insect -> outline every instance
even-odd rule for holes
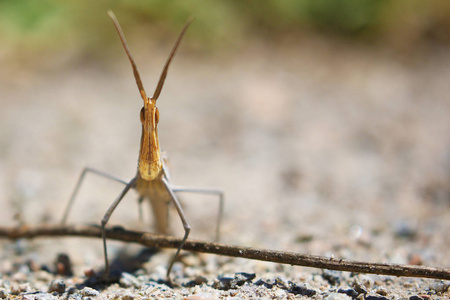
[[[105,227],[115,209],[130,189],[135,189],[139,195],[139,207],[144,200],[149,200],[152,208],[156,230],[159,234],[166,234],[168,225],[168,212],[169,204],[173,203],[181,220],[185,232],[181,244],[167,267],[167,277],[170,282],[170,273],[176,259],[189,235],[191,228],[176,194],[180,192],[187,192],[217,195],[219,200],[219,210],[216,231],[216,239],[220,239],[220,225],[222,220],[224,196],[222,191],[213,189],[206,189],[175,186],[171,184],[167,168],[166,160],[160,150],[158,135],[159,110],[156,106],[156,102],[159,97],[167,75],[169,66],[186,31],[192,20],[184,26],[173,47],[164,67],[155,91],[151,98],[147,97],[136,65],[131,55],[121,28],[114,14],[110,10],[108,13],[116,29],[127,56],[131,64],[136,82],[144,104],[140,112],[140,120],[142,124],[142,130],[137,171],[136,176],[128,182],[124,181],[106,173],[92,168],[84,168],[72,194],[62,220],[62,224],[66,223],[69,213],[85,175],[90,172],[124,184],[126,186],[108,209],[101,221],[105,266],[104,276],[109,275],[110,267],[108,260]]]

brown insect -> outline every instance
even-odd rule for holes
[[[182,222],[185,233],[180,245],[167,268],[167,277],[170,281],[170,274],[173,264],[189,235],[191,229],[176,194],[178,192],[186,192],[218,195],[219,199],[219,214],[217,219],[216,240],[220,238],[220,226],[222,218],[224,197],[222,191],[213,189],[204,189],[174,186],[170,183],[165,159],[160,151],[157,128],[159,119],[159,113],[156,102],[159,97],[168,72],[168,69],[183,36],[192,20],[187,23],[183,28],[165,64],[154,94],[151,98],[147,97],[136,65],[129,51],[124,35],[118,22],[113,13],[109,11],[108,13],[114,24],[126,53],[131,63],[135,79],[144,104],[140,112],[140,118],[142,125],[142,131],[137,174],[131,181],[126,182],[104,172],[89,168],[85,168],[82,172],[68,204],[61,223],[65,224],[70,210],[85,175],[89,172],[117,181],[126,185],[123,190],[108,209],[101,222],[105,264],[105,270],[104,275],[108,276],[110,268],[107,255],[106,234],[105,227],[113,212],[120,202],[130,189],[135,189],[139,195],[139,206],[146,198],[150,201],[154,217],[154,224],[158,233],[166,234],[168,225],[168,204],[173,203]]]

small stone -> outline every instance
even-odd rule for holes
[[[226,277],[217,277],[219,278],[215,279],[213,284],[212,287],[216,289],[223,290],[229,290],[231,287],[231,283],[233,279],[234,278]]]
[[[450,289],[449,288],[450,284],[446,284],[442,281],[438,281],[440,282],[435,282],[431,284],[430,285],[428,289],[437,293],[443,293]]]
[[[333,293],[335,292],[331,293],[322,299],[327,300],[351,300],[352,298],[347,295],[340,293]]]
[[[20,284],[14,283],[11,286],[11,294],[16,295],[18,295],[22,293],[29,292],[31,289],[31,287],[29,283]]]
[[[80,294],[84,297],[95,297],[99,296],[99,292],[98,291],[94,289],[89,287],[84,287],[80,292]]]
[[[359,293],[354,289],[353,288],[349,288],[343,289],[342,288],[338,290],[338,293],[342,293],[353,298],[356,298],[357,297]]]
[[[421,297],[416,295],[409,297],[409,300],[425,300]]]
[[[122,300],[133,300],[137,298],[130,292],[126,292],[124,293],[120,296],[120,299]]]
[[[324,270],[323,269],[322,276],[330,285],[339,285],[340,281],[341,274],[343,274],[340,271]]]
[[[88,269],[84,271],[84,275],[88,278],[93,278],[95,275],[95,271],[92,269]]]
[[[65,291],[66,285],[64,281],[62,280],[53,280],[50,285],[48,289],[48,293],[50,293],[55,292],[59,294],[63,294]]]
[[[75,294],[70,294],[68,298],[70,300],[82,300],[82,298],[81,294],[77,293]]]
[[[289,282],[289,292],[290,292],[296,295],[301,295],[310,297],[314,296],[317,292],[314,290],[310,288],[305,284],[299,285],[292,282]]]
[[[397,238],[400,238],[412,240],[416,238],[417,236],[417,226],[411,222],[410,222],[404,220],[397,222],[394,226],[394,232]]]
[[[6,290],[5,288],[0,288],[0,299],[5,299],[7,298],[9,294]]]
[[[362,284],[359,280],[355,280],[352,286],[355,291],[359,294],[364,294],[364,295],[368,293],[368,291],[365,285]]]
[[[368,300],[390,300],[384,296],[378,295],[368,295],[363,299]]]
[[[280,299],[282,299],[286,297],[286,291],[283,289],[278,289],[276,290],[275,290],[274,294],[275,298]]]
[[[272,289],[274,285],[275,284],[273,284],[269,282],[267,282],[261,279],[258,280],[258,281],[254,283],[257,286],[263,286],[269,289]]]
[[[408,263],[410,265],[421,265],[423,264],[423,260],[420,254],[414,253],[409,256]]]
[[[199,285],[201,285],[208,282],[207,278],[203,276],[198,276],[193,279],[195,280],[192,280],[183,285],[189,287],[193,287]]]
[[[70,259],[68,255],[64,253],[59,253],[55,262],[55,267],[57,274],[65,276],[72,276],[73,274],[72,268],[72,264]]]
[[[220,277],[214,280],[213,287],[214,288],[222,290],[236,289],[238,286],[242,286],[243,285],[247,282],[251,282],[256,276],[252,273],[246,273],[240,272],[242,273],[235,273],[235,277],[234,278],[226,277]]]
[[[203,292],[197,294],[191,295],[185,298],[182,299],[184,300],[216,300],[220,299],[216,296],[212,294]],[[227,297],[228,300],[232,298],[233,297]]]
[[[367,276],[362,276],[361,279],[361,283],[368,289],[372,288],[374,285],[374,280],[370,278]]]
[[[121,276],[122,276],[119,281],[120,285],[123,287],[139,287],[140,285],[140,284],[136,277],[128,273],[124,272],[122,272]]]
[[[289,283],[290,282],[286,279],[282,277],[279,276],[275,278],[275,285],[279,287],[284,289],[288,289]]]
[[[376,293],[383,296],[385,296],[389,293],[383,288],[379,288],[375,290]]]
[[[27,275],[23,272],[18,272],[16,273],[11,276],[11,280],[17,282],[26,282],[27,280]]]
[[[29,300],[57,300],[58,298],[54,295],[53,295],[46,293],[37,293],[39,294],[34,294],[32,298]]]
[[[239,272],[240,273],[235,273],[235,276],[231,284],[233,285],[241,286],[245,284],[246,282],[250,282],[257,276],[253,273],[249,273]]]
[[[296,238],[295,237],[295,242],[300,243],[308,243],[312,241],[313,241],[314,237],[313,235],[308,233],[303,233],[305,234],[298,234]]]

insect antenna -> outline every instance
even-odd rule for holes
[[[129,49],[124,35],[119,23],[114,14],[112,11],[108,11],[108,14],[112,20],[117,31],[125,51],[129,59],[132,66],[134,76],[139,90],[142,98],[145,101],[147,101],[147,97],[136,65],[132,57]]]
[[[192,17],[184,26],[179,36],[178,37],[176,42],[166,62],[161,75],[157,86],[153,96],[152,95],[152,99],[157,100],[160,94],[166,78],[168,71],[169,66],[181,41],[187,29],[194,19]]]

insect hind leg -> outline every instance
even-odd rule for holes
[[[89,167],[85,167],[81,173],[76,185],[71,195],[70,199],[66,208],[62,219],[61,222],[62,225],[65,225],[72,206],[80,188],[83,181],[87,173],[93,173],[100,176],[116,181],[125,185],[128,183],[124,181],[105,172],[94,169]]]
[[[196,188],[177,186],[173,186],[172,189],[175,193],[184,192],[188,193],[205,194],[217,195],[219,198],[219,207],[217,220],[216,227],[216,233],[215,241],[220,241],[221,234],[221,225],[223,220],[224,202],[224,192],[220,190],[216,189]]]

